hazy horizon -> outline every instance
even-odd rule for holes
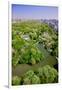
[[[58,7],[48,6],[43,6],[29,5],[24,5],[16,4],[12,4],[12,19],[15,20],[20,19],[24,20],[22,19],[27,20],[32,20],[35,19],[33,20],[38,19],[57,19],[58,21]]]

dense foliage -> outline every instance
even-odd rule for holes
[[[12,85],[20,85],[21,83],[21,78],[17,77],[19,76],[14,76],[12,79]]]
[[[53,68],[48,65],[44,66],[43,68],[39,68],[37,71],[37,75],[40,77],[41,81],[41,83],[50,83],[55,82],[55,80],[57,77],[57,71]]]
[[[41,51],[40,53],[40,51],[37,47],[33,45],[29,45],[29,46],[25,48],[25,47],[21,49],[20,61],[18,62],[22,63],[26,63],[37,64],[35,63],[39,62],[43,60],[43,55]]]
[[[21,70],[20,69],[16,75],[15,73],[13,77],[12,78],[12,85],[19,85],[23,84],[21,85],[32,84],[37,84],[50,83],[54,83],[58,82],[58,72],[54,67],[53,65],[57,64],[58,66],[58,60],[57,62],[58,58],[58,32],[54,30],[54,28],[45,23],[41,23],[40,21],[33,20],[29,21],[31,20],[27,21],[22,21],[18,23],[16,22],[17,23],[12,23],[12,66],[14,70],[15,70],[15,69],[18,65],[22,66],[24,65],[28,65],[28,67],[26,67],[30,69],[24,69],[26,68],[24,67],[23,67],[24,72],[23,76],[19,75],[18,77],[19,72],[23,71]]]
[[[24,76],[22,77],[22,84],[27,85],[27,84],[43,84],[43,83],[54,83],[55,82],[56,83],[58,79],[57,77],[58,77],[58,73],[57,73],[57,70],[52,67],[50,67],[49,65],[43,66],[43,67],[38,68],[37,70],[34,71],[34,70],[30,70],[25,73]],[[21,84],[20,82],[21,82],[21,80],[20,80],[20,76],[19,79],[17,77],[16,78],[13,78],[13,85],[16,85],[16,84]],[[17,80],[17,83],[16,83]],[[19,81],[18,81],[19,80]]]
[[[13,50],[12,54],[13,52],[12,57],[13,57],[12,60],[13,58],[12,62],[13,66],[15,66],[19,63],[26,63],[31,64],[29,63],[34,64],[35,64],[43,60],[44,56],[42,52],[43,51],[38,50],[37,45],[35,45],[41,43],[44,47],[50,54],[55,56],[58,57],[58,43],[57,32],[55,32],[48,24],[32,21],[25,21],[27,22],[13,23],[12,26],[12,52]]]

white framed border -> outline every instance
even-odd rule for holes
[[[61,66],[60,65],[61,61],[60,61],[62,58],[60,51],[62,49],[61,46],[61,41],[60,41],[62,37],[61,34],[62,32],[61,31],[62,27],[60,27],[61,23],[60,18],[61,20],[60,14],[60,10],[58,10],[58,14],[59,26],[59,33],[58,31],[59,37],[58,35],[59,39],[58,37],[59,43],[58,42],[59,52],[59,61],[58,59],[59,67],[59,83],[53,84],[46,84],[32,85],[27,85],[13,86],[11,85],[12,75],[12,69],[11,62],[12,58],[11,49],[11,35],[12,37],[11,32],[11,27],[12,29],[11,24],[11,18],[12,16],[11,17],[12,13],[11,5],[14,4],[18,4],[23,5],[21,4],[25,5],[29,5],[40,6],[54,6],[59,8],[60,9],[61,4],[57,3],[50,3],[52,2],[44,3],[46,2],[41,3],[33,2],[35,3],[29,2],[23,2],[22,0],[22,2],[18,0],[19,1],[15,0],[16,1],[9,1],[8,4],[8,11],[9,23],[8,21],[9,25],[8,23],[9,29],[8,33],[9,35],[9,40],[8,38],[9,44],[9,67],[8,65],[9,68],[8,73],[9,71],[8,84],[9,88],[15,88],[13,89],[18,88],[31,88],[29,87],[33,88],[37,87],[35,88],[43,87],[41,88],[45,87],[46,90],[46,86],[47,87],[51,88],[52,87],[56,88],[56,85],[61,87],[61,80],[62,82],[61,76],[61,72],[60,74],[61,70]]]

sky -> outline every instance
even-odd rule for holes
[[[12,4],[12,19],[58,19],[58,8],[57,7],[47,6],[42,6],[28,5],[24,5],[16,4]]]

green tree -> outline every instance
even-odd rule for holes
[[[21,83],[21,78],[17,76],[13,76],[12,79],[12,85],[20,85]]]
[[[34,71],[32,70],[30,70],[26,72],[24,76],[25,77],[29,77],[30,78],[34,75]]]
[[[40,77],[41,83],[54,83],[52,82],[56,79],[54,78],[57,78],[58,72],[57,74],[57,70],[52,67],[51,67],[48,65],[47,65],[43,67],[38,69],[37,71],[37,75]]]
[[[31,84],[31,80],[33,75],[34,75],[34,71],[32,70],[30,70],[26,72],[23,79],[23,84]]]
[[[28,85],[26,84],[31,84],[31,80],[27,77],[23,79],[23,84],[26,85],[24,84]]]
[[[40,79],[37,75],[33,75],[32,78],[32,82],[31,80],[32,84],[40,84]]]

